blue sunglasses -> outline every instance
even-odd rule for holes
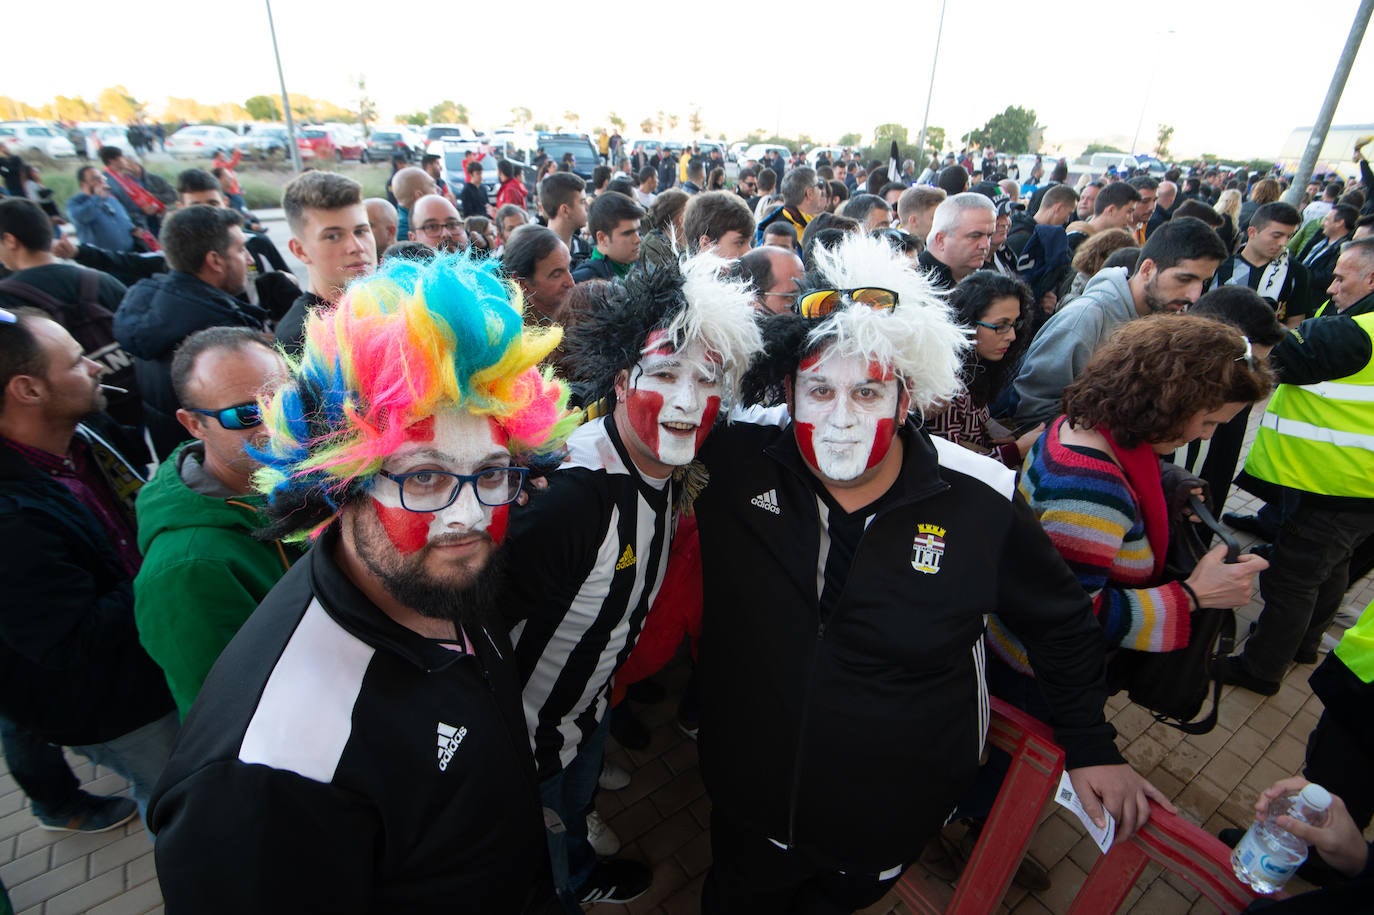
[[[259,426],[262,421],[258,402],[250,402],[231,406],[217,410],[212,410],[189,408],[190,412],[215,418],[223,429],[234,431],[238,431]]]

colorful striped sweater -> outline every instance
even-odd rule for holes
[[[1159,653],[1184,647],[1188,642],[1192,602],[1183,587],[1177,581],[1150,587],[1155,560],[1134,495],[1120,467],[1102,453],[1086,454],[1060,443],[1057,424],[1037,441],[1029,455],[1018,487],[1051,539],[1092,600],[1108,646]],[[1028,673],[1024,652],[1014,638],[993,620],[989,629],[990,640],[997,653],[1016,667]]]

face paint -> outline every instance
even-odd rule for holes
[[[681,466],[690,463],[710,429],[720,407],[719,389],[721,372],[719,361],[707,353],[702,343],[694,342],[675,352],[656,334],[650,336],[645,355],[630,372],[630,386],[625,398],[627,415],[633,432],[653,460],[666,465]]]
[[[799,367],[794,387],[794,417],[798,447],[807,463],[824,477],[840,482],[852,481],[879,464],[890,450],[895,434],[900,387],[891,370],[857,357],[822,357],[807,360]]]
[[[497,439],[497,426],[488,418],[457,411],[448,411],[414,424],[407,432],[408,443],[386,461],[385,470],[397,474],[428,470],[470,474],[491,466],[506,466],[509,460],[504,444]],[[402,507],[400,485],[379,476],[374,482],[371,496],[376,514],[389,540],[403,555],[409,555],[429,545],[442,546],[477,532],[489,532],[495,509],[479,504],[472,484],[465,484],[458,498],[449,506],[437,512],[413,512]]]

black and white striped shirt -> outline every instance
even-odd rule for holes
[[[632,649],[664,575],[675,518],[671,508],[676,484],[645,479],[634,467],[609,415],[581,427],[568,440],[569,457],[551,478],[549,488],[510,513],[507,605],[524,617],[511,630],[523,690],[524,708],[540,778],[549,779],[570,763],[607,712],[610,679]]]

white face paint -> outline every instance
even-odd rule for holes
[[[479,503],[472,483],[465,483],[456,501],[438,512],[413,512],[402,507],[400,485],[380,475],[374,482],[371,495],[378,519],[390,542],[405,556],[428,546],[458,551],[490,538],[499,543],[504,535],[506,505],[493,508]],[[410,427],[408,442],[387,459],[382,468],[393,475],[427,470],[472,474],[488,468],[509,466],[510,460],[501,432],[491,419],[461,411],[446,411]],[[498,523],[493,525],[493,515],[499,515]],[[479,539],[469,536],[480,533]]]
[[[704,345],[697,340],[676,351],[667,346],[661,333],[650,336],[645,353],[629,374],[630,387],[625,393],[625,405],[630,428],[636,441],[628,443],[640,456],[660,465],[681,466],[691,462],[714,421],[720,406],[721,369],[718,361],[710,358]]]
[[[881,462],[889,450],[895,434],[900,388],[898,381],[891,371],[856,356],[835,357],[823,355],[804,361],[797,371],[794,394],[794,419],[798,445],[805,460],[824,477],[841,482],[853,481]]]

